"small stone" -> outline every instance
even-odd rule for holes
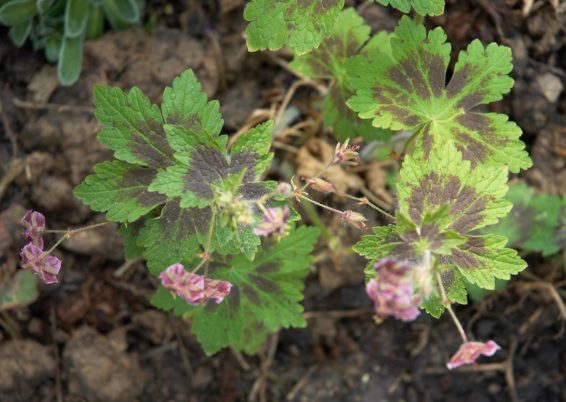
[[[19,402],[30,401],[35,393],[38,386],[52,377],[55,370],[55,362],[50,352],[49,348],[33,341],[25,340],[14,340],[6,342],[0,346],[0,362],[2,362],[2,370],[0,370],[0,399],[4,401]]]
[[[552,103],[556,102],[559,98],[562,91],[564,87],[560,79],[554,75],[550,73],[546,73],[537,77],[537,83],[543,95],[548,101]]]
[[[98,333],[90,327],[84,326],[75,331],[67,344],[63,353],[63,365],[67,372],[69,390],[71,394],[82,395],[88,395],[90,400],[95,401],[114,402],[135,401],[142,392],[147,378],[136,357],[116,349],[111,341]]]

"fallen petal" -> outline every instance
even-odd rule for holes
[[[492,356],[501,348],[492,339],[484,343],[482,342],[467,342],[463,343],[447,364],[448,369],[453,369],[460,366],[475,363],[476,359],[481,355],[488,356]]]

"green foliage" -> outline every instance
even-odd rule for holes
[[[538,252],[545,256],[549,256],[555,254],[566,246],[566,198],[544,194],[536,195],[534,189],[522,182],[510,187],[506,198],[513,203],[513,207],[509,215],[493,227],[489,228],[484,232],[505,236],[512,247],[519,248],[527,252]]]
[[[137,224],[135,248],[131,243],[127,254],[137,255],[136,247],[142,248],[152,273],[158,273],[173,263],[190,263],[210,237],[209,251],[218,251],[224,254],[239,252],[252,259],[260,243],[259,237],[253,233],[253,227],[263,214],[255,205],[255,201],[271,192],[274,183],[259,181],[273,156],[269,152],[273,122],[263,123],[240,136],[228,154],[226,136],[219,135],[223,122],[217,101],[208,102],[193,72],[189,70],[175,79],[171,87],[165,89],[161,108],[152,104],[137,87],[126,93],[117,88],[98,86],[94,92],[95,113],[103,127],[98,136],[100,141],[114,151],[117,160],[101,163],[95,166],[94,173],[75,189],[75,194],[94,210],[106,213],[107,219],[128,224],[122,230],[127,234],[128,225]]]
[[[389,137],[390,131],[373,127],[370,121],[361,119],[350,109],[346,105],[346,100],[354,94],[346,67],[351,57],[361,52],[365,53],[372,45],[364,46],[369,39],[370,27],[364,23],[363,18],[352,8],[348,8],[339,14],[332,32],[328,37],[324,39],[318,48],[306,54],[294,58],[290,66],[303,75],[315,79],[331,79],[332,83],[329,88],[329,92],[324,101],[323,110],[323,121],[326,126],[332,128],[336,137],[342,141],[349,137],[352,138],[359,135],[367,139],[385,139]],[[389,34],[381,32],[376,39],[380,42],[387,43]]]
[[[290,235],[267,239],[256,257],[261,241],[253,230],[263,218],[263,209],[257,206],[258,201],[271,207],[281,205],[286,201],[275,198],[275,182],[260,181],[272,158],[270,149],[273,127],[271,120],[259,125],[240,135],[228,150],[226,136],[220,134],[223,122],[217,101],[208,101],[192,70],[187,70],[173,81],[172,86],[165,89],[161,106],[153,105],[137,87],[126,93],[117,88],[98,86],[94,92],[95,113],[102,126],[98,136],[100,141],[114,151],[115,160],[101,163],[94,167],[94,174],[87,177],[75,190],[76,195],[94,210],[106,213],[107,219],[122,223],[119,232],[124,238],[126,259],[145,257],[151,273],[158,274],[175,262],[191,268],[204,261],[200,253],[205,251],[213,259],[207,264],[206,273],[210,278],[230,282],[233,286],[228,296],[218,305],[213,301],[201,306],[191,306],[184,300],[161,288],[153,296],[152,303],[160,308],[193,317],[193,329],[206,352],[211,354],[226,346],[252,353],[260,347],[267,334],[281,327],[305,325],[301,307],[303,280],[308,273],[309,255],[318,237],[318,230],[303,227],[291,230]],[[289,221],[297,220],[297,215],[292,211]]]
[[[374,235],[364,236],[354,249],[374,263],[386,256],[409,261],[417,265],[425,264],[425,257],[429,252],[436,267],[433,276],[438,272],[451,279],[445,284],[450,300],[457,302],[465,302],[465,291],[460,276],[482,288],[493,290],[496,278],[506,279],[527,267],[514,250],[505,247],[506,237],[491,234],[477,235],[477,230],[496,223],[509,212],[512,204],[504,198],[507,189],[507,168],[503,166],[479,165],[472,168],[471,162],[465,160],[454,144],[448,141],[441,147],[433,147],[427,159],[406,156],[397,186],[399,205],[396,224],[374,229]],[[438,295],[434,295],[422,305],[430,314],[439,315],[443,309]]]
[[[446,84],[446,72],[450,58],[451,47],[446,41],[446,35],[440,27],[428,32],[425,27],[404,16],[391,37],[391,52],[373,52],[368,56],[362,55],[355,57],[350,66],[350,81],[357,92],[347,103],[361,118],[372,119],[373,126],[395,130],[408,130],[414,132],[416,137],[414,156],[428,158],[433,149],[440,147],[448,140],[453,141],[465,160],[471,161],[475,164],[486,164],[494,166],[507,165],[512,173],[530,167],[532,163],[519,139],[522,131],[503,114],[479,112],[476,107],[500,100],[510,89],[514,81],[508,75],[512,68],[510,49],[493,43],[485,47],[476,39],[459,56],[450,82]]]
[[[317,229],[313,228],[300,227],[278,242],[262,250],[252,262],[242,256],[236,256],[226,265],[220,264],[211,267],[210,277],[230,281],[234,286],[228,297],[218,305],[212,302],[204,306],[194,307],[181,303],[168,292],[161,288],[152,299],[152,305],[167,310],[172,310],[177,314],[189,314],[192,318],[192,328],[207,354],[212,355],[222,348],[228,346],[237,351],[253,353],[264,343],[267,334],[282,328],[306,326],[303,316],[303,308],[299,303],[303,298],[303,281],[308,273],[309,260],[308,255],[312,250],[319,234]]]
[[[84,0],[9,0],[0,5],[0,23],[10,27],[9,37],[16,46],[22,46],[26,39],[30,38],[35,49],[44,49],[46,57],[50,62],[58,61],[58,77],[61,84],[70,85],[77,81],[81,71],[83,47],[85,39],[98,38],[103,32],[105,18],[113,29],[121,29],[140,22],[141,12],[144,6],[143,0],[102,0],[98,1]]]
[[[31,272],[19,270],[14,277],[0,285],[0,311],[28,305],[34,302],[38,298],[37,279]]]
[[[248,50],[253,51],[269,49],[276,50],[286,45],[296,54],[303,54],[319,46],[322,40],[332,32],[338,14],[344,5],[344,0],[315,0],[311,1],[297,0],[252,0],[246,6],[243,17],[250,22],[246,30]]]
[[[443,14],[444,10],[444,0],[374,0],[385,6],[389,5],[405,13],[409,13],[411,9],[414,9],[417,14],[422,15],[426,15],[437,16]]]

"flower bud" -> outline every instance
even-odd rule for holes
[[[331,183],[320,178],[313,178],[311,179],[307,178],[303,178],[303,179],[309,186],[310,187],[315,190],[326,194],[335,192],[335,188],[334,187]]]
[[[351,225],[361,230],[366,230],[367,226],[365,222],[367,222],[367,219],[362,214],[349,210],[347,210],[341,213],[342,220]]]
[[[336,145],[334,158],[332,162],[334,164],[338,164],[351,161],[358,156],[359,145],[354,145],[350,146],[348,138],[342,145],[339,143]]]
[[[294,194],[292,186],[288,183],[284,182],[280,182],[277,186],[276,191],[279,195],[289,197],[293,196]]]

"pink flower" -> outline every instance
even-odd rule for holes
[[[352,160],[358,156],[358,151],[360,147],[358,145],[354,145],[350,146],[349,143],[349,139],[347,139],[342,145],[339,143],[336,145],[334,158],[332,162],[334,164],[338,164],[347,162],[352,164]]]
[[[170,266],[163,272],[159,276],[163,285],[167,290],[171,291],[192,305],[205,304],[210,298],[218,304],[229,294],[233,285],[229,282],[211,279],[203,276],[191,273],[185,270],[182,264],[177,263]]]
[[[264,212],[263,221],[254,229],[254,233],[259,236],[267,236],[271,234],[283,234],[285,231],[286,223],[289,218],[290,214],[289,208],[286,205],[282,207],[273,208],[269,208]]]
[[[43,243],[42,233],[45,229],[45,219],[44,215],[39,212],[31,210],[28,210],[20,222],[26,227],[25,233],[27,240],[33,243],[33,244],[43,250],[44,241]]]
[[[20,253],[22,264],[25,269],[31,269],[35,275],[36,275],[46,284],[52,284],[58,282],[57,274],[59,273],[61,266],[61,260],[53,256],[44,254],[41,248],[30,242],[23,247]]]
[[[477,358],[481,355],[488,356],[492,356],[501,348],[492,339],[484,343],[482,342],[467,342],[463,343],[447,364],[448,369],[453,369],[460,366],[474,363]]]
[[[397,260],[390,258],[385,258],[378,262],[375,266],[378,276],[367,283],[366,290],[367,294],[374,302],[376,314],[379,318],[383,319],[390,316],[403,321],[412,321],[417,318],[420,313],[419,309],[420,299],[418,296],[413,294],[413,288],[409,273],[411,269],[409,265]]]

